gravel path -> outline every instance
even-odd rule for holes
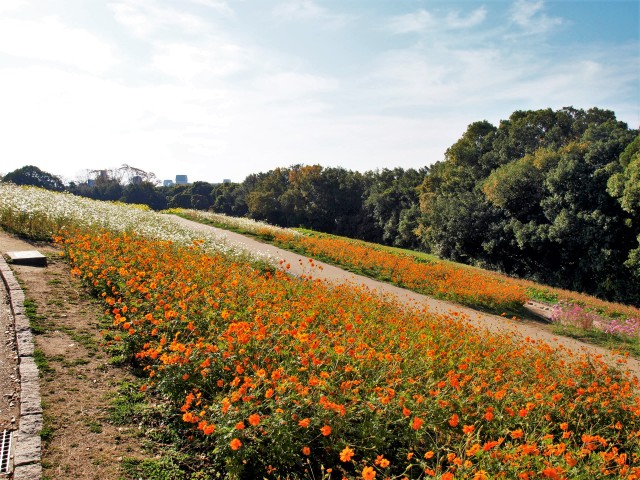
[[[495,315],[484,313],[453,303],[436,299],[366,277],[354,274],[337,267],[314,260],[312,264],[307,257],[266,244],[236,233],[201,224],[179,217],[170,215],[173,220],[193,230],[213,233],[230,244],[249,252],[253,252],[274,259],[276,264],[281,260],[290,266],[288,272],[300,276],[311,276],[316,279],[342,283],[349,282],[360,286],[364,286],[379,294],[393,296],[406,305],[438,314],[447,314],[454,312],[466,315],[472,324],[495,333],[523,338],[546,343],[554,348],[567,350],[572,353],[600,356],[609,363],[627,371],[631,375],[640,378],[640,361],[633,358],[626,358],[613,354],[610,350],[578,341],[574,339],[555,335],[536,322],[510,319]]]

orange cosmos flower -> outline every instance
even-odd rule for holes
[[[412,425],[412,429],[417,430],[422,426],[424,422],[421,418],[417,417],[416,416],[413,420]]]
[[[332,430],[330,426],[326,425],[320,429],[322,435],[326,436],[330,435]]]
[[[459,418],[457,414],[453,414],[449,420],[448,422],[451,427],[455,427],[457,426],[459,422]]]
[[[490,450],[501,443],[500,441],[488,441],[482,446],[483,451],[488,451]]]
[[[306,446],[302,448],[302,453],[307,456],[309,456],[311,452],[310,448],[307,446]]]
[[[304,418],[298,422],[298,424],[300,427],[307,428],[310,424],[310,419],[308,418]]]
[[[353,456],[354,455],[354,451],[348,446],[346,446],[340,453],[340,460],[343,462],[349,462]]]
[[[231,440],[230,445],[231,449],[235,451],[236,450],[237,450],[242,446],[242,442],[237,438],[235,438]]]
[[[242,430],[246,427],[245,426],[244,422],[240,421],[242,422],[238,422],[235,426],[235,429]]]
[[[203,433],[206,435],[212,434],[215,430],[215,426],[211,424],[207,424],[203,429]]]
[[[550,467],[546,468],[542,471],[542,476],[546,478],[557,479],[561,477],[556,469],[557,468]]]
[[[260,422],[260,416],[257,414],[253,414],[249,416],[248,420],[251,426],[257,426]]]
[[[472,425],[464,425],[463,428],[463,433],[467,434],[471,434],[475,429],[476,428]]]
[[[363,480],[372,480],[376,477],[376,473],[374,469],[373,468],[369,466],[370,467],[365,467],[362,472],[362,476]]]

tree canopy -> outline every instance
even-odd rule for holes
[[[494,129],[485,122],[475,122],[447,152],[444,161],[432,165],[420,188],[421,213],[419,232],[427,247],[441,256],[491,268],[559,286],[631,303],[640,304],[640,282],[628,281],[634,275],[640,278],[639,219],[640,181],[638,163],[640,144],[637,132],[615,118],[613,112],[594,108],[587,111],[567,108],[559,110],[518,111]]]
[[[60,178],[47,172],[40,170],[37,166],[28,165],[13,171],[5,175],[2,179],[3,182],[10,182],[19,185],[35,186],[49,190],[58,191],[63,191],[65,188],[63,183]]]

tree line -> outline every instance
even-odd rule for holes
[[[83,183],[64,185],[53,175],[31,172],[41,186],[94,198],[146,204],[157,210],[172,207],[203,209],[234,216],[244,216],[286,227],[302,227],[379,243],[435,253],[441,257],[640,306],[640,133],[617,120],[613,112],[596,108],[584,110],[569,107],[558,110],[517,111],[497,126],[485,121],[474,122],[446,152],[443,160],[421,169],[383,169],[363,173],[335,167],[296,165],[249,175],[243,182],[214,184],[205,182],[161,187],[147,181],[125,184],[118,179],[103,175],[91,185]],[[15,171],[5,176],[4,181],[20,182]]]

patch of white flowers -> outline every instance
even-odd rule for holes
[[[181,245],[191,245],[197,240],[204,240],[203,247],[231,256],[246,256],[248,252],[241,252],[232,246],[223,238],[212,233],[197,232],[176,223],[166,216],[154,212],[145,206],[98,201],[65,193],[58,193],[32,187],[18,186],[8,183],[0,183],[0,226],[12,231],[37,238],[49,238],[62,229],[102,229],[118,232],[133,232],[151,240],[171,241]],[[253,260],[266,260],[254,255]]]
[[[204,211],[180,209],[192,217],[207,220],[213,221],[219,224],[227,226],[231,228],[236,228],[256,234],[267,231],[274,234],[281,233],[297,236],[302,234],[296,230],[274,226],[264,222],[241,217],[233,217],[222,214]]]

